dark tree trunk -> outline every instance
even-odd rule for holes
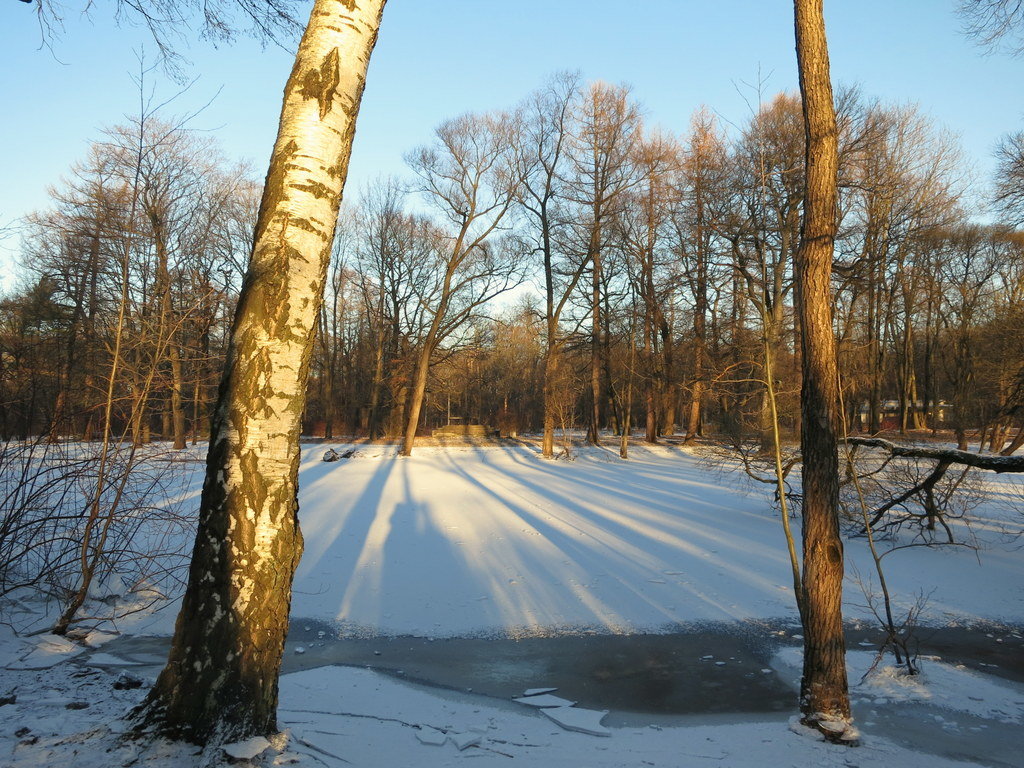
[[[796,266],[802,356],[801,435],[803,494],[803,562],[801,611],[804,628],[804,664],[801,688],[801,710],[804,723],[817,727],[829,738],[843,737],[826,726],[832,723],[847,724],[851,717],[847,685],[841,606],[843,573],[843,549],[838,526],[838,466],[837,439],[838,374],[835,341],[832,324],[830,279],[837,222],[837,131],[829,68],[822,0],[795,0],[795,30],[806,139],[806,171],[803,222]]]
[[[591,308],[590,372],[591,406],[588,424],[587,441],[595,445],[599,444],[601,392],[601,314],[600,310],[601,286],[601,260],[599,252],[600,235],[596,223],[591,233],[589,259],[592,266]]]
[[[432,328],[424,342],[422,347],[417,356],[414,376],[410,392],[409,409],[402,446],[399,454],[406,457],[411,456],[419,423],[430,367],[430,361],[436,345],[436,331]],[[442,317],[446,308],[440,307],[436,317]]]
[[[178,340],[178,324],[175,319],[172,298],[172,289],[165,224],[160,211],[150,210],[150,215],[157,258],[156,273],[156,290],[159,306],[154,365],[166,355],[171,367],[171,387],[168,410],[164,412],[160,435],[165,440],[171,437],[174,450],[185,449],[185,420],[183,404],[183,375]]]

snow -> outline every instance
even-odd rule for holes
[[[263,737],[254,737],[246,740],[225,745],[223,747],[224,752],[230,757],[240,760],[250,760],[270,748],[271,744],[269,740]]]
[[[632,765],[728,766],[735,768],[805,765],[839,768],[850,766],[898,765],[902,768],[961,768],[978,764],[912,751],[881,737],[867,738],[855,753],[791,731],[786,720],[693,718],[675,727],[612,727],[608,739],[563,730],[537,711],[483,697],[421,687],[357,668],[330,667],[282,676],[279,721],[284,733],[260,758],[260,766],[292,761],[301,766],[380,766],[445,766],[465,757],[480,766],[508,766],[510,756],[523,765],[610,768]],[[200,765],[195,747],[120,741],[111,723],[144,695],[144,691],[115,691],[110,688],[111,677],[98,670],[84,682],[50,670],[35,672],[34,687],[77,684],[90,690],[94,705],[78,712],[40,701],[19,703],[0,708],[5,723],[1,753],[11,768],[37,768],[54,765],[96,768],[129,763],[157,768]],[[441,744],[423,743],[420,735],[427,729],[447,737]],[[457,743],[466,739],[480,741],[461,752]],[[23,736],[11,737],[23,727],[31,730]]]
[[[536,694],[512,699],[517,703],[532,707],[541,708],[566,707],[571,707],[576,703],[560,697],[548,694]]]
[[[442,746],[448,739],[447,734],[443,731],[435,729],[429,726],[421,725],[415,735],[421,743],[436,746]]]
[[[306,547],[294,584],[293,615],[296,627],[319,628],[289,655],[310,660],[329,635],[518,638],[588,632],[607,634],[667,632],[711,622],[795,622],[791,577],[778,515],[770,506],[770,488],[752,487],[685,451],[668,447],[632,447],[628,462],[603,449],[582,449],[574,462],[545,462],[531,446],[417,448],[411,458],[399,458],[392,446],[335,446],[350,455],[345,461],[324,463],[322,445],[305,449],[300,472],[300,512]],[[923,659],[921,676],[905,678],[886,659],[862,680],[876,657],[866,650],[849,653],[851,694],[864,737],[856,753],[788,727],[790,713],[627,717],[570,707],[553,711],[560,718],[589,717],[590,732],[609,731],[609,739],[565,730],[540,710],[473,693],[425,686],[363,668],[326,666],[281,676],[280,734],[253,759],[260,765],[448,765],[467,758],[480,765],[506,765],[510,757],[538,766],[685,765],[689,766],[892,765],[926,768],[1014,762],[1011,745],[1024,718],[1024,685],[934,659]],[[25,768],[64,764],[92,768],[133,763],[156,767],[218,765],[224,754],[197,755],[191,746],[119,740],[123,715],[142,699],[148,687],[116,686],[125,666],[151,683],[157,659],[125,659],[106,649],[117,635],[171,634],[177,601],[156,612],[137,594],[121,594],[115,605],[139,610],[114,622],[93,621],[78,638],[17,635],[0,624],[0,702],[10,693],[15,703],[0,705],[0,764]],[[1024,623],[1024,557],[1010,533],[1021,529],[1022,477],[1000,475],[971,528],[978,546],[899,549],[885,558],[888,582],[903,613],[927,593],[921,621],[931,627]],[[794,685],[799,675],[799,650],[785,647],[759,675],[773,674]],[[40,630],[53,609],[21,596],[16,604],[18,628]],[[853,539],[846,543],[847,558],[869,591],[873,567],[864,541]],[[845,596],[846,617],[873,622],[861,589],[850,579]],[[197,462],[180,490],[184,497],[198,489],[203,465]],[[530,699],[552,693],[539,674]],[[705,657],[728,673],[724,655]],[[110,598],[124,590],[107,588],[96,593]]]
[[[601,722],[608,713],[608,710],[598,711],[568,706],[560,706],[552,708],[546,708],[542,710],[543,714],[567,730],[597,736],[602,736],[606,737],[611,735],[611,731],[603,726]]]
[[[592,630],[615,633],[660,630],[698,621],[765,619],[793,615],[792,579],[778,515],[770,511],[770,488],[750,488],[678,449],[634,447],[628,462],[605,450],[582,451],[577,462],[546,462],[528,448],[418,448],[409,459],[397,459],[391,446],[361,447],[349,461],[324,465],[317,450],[306,451],[302,467],[300,507],[306,546],[297,574],[293,614],[339,621],[347,630],[376,634],[454,636],[499,633],[516,636]],[[886,558],[887,577],[904,610],[913,605],[920,588],[930,592],[926,613],[933,622],[1019,619],[1024,616],[1024,563],[1017,550],[1000,542],[1001,534],[985,516],[975,531],[984,554],[961,548],[912,548]],[[874,573],[867,547],[857,540],[846,547],[852,571]],[[860,588],[847,585],[846,614],[869,617]]]
[[[31,640],[18,658],[5,666],[9,669],[24,669],[29,670],[50,668],[84,652],[85,648],[72,642],[66,638],[54,635],[45,636]]]
[[[951,714],[964,714],[972,717],[1019,725],[1024,721],[1024,686],[1003,682],[967,669],[962,665],[949,664],[930,656],[919,658],[920,674],[908,676],[901,667],[890,664],[875,665],[876,653],[864,651],[848,651],[847,658],[852,699],[867,705],[882,705],[896,703],[923,703]],[[773,664],[797,691],[799,687],[801,655],[798,649],[784,649],[773,660]]]
[[[552,687],[541,687],[539,688],[532,688],[528,689],[523,692],[524,697],[536,696],[553,693],[559,689]]]
[[[86,663],[92,666],[108,666],[112,667],[131,666],[139,665],[139,662],[124,659],[115,655],[104,653],[95,653],[89,655]]]

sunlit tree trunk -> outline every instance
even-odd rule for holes
[[[711,262],[711,240],[713,229],[712,215],[709,211],[709,204],[716,190],[713,181],[721,163],[718,138],[714,131],[714,123],[705,111],[700,111],[692,119],[692,134],[685,172],[691,186],[692,205],[693,251],[694,259],[689,271],[694,304],[693,321],[693,382],[690,389],[691,396],[686,417],[686,443],[693,443],[701,432],[701,417],[706,394],[709,363],[708,356],[707,318],[709,310],[709,269]]]
[[[603,250],[608,225],[621,203],[621,197],[637,183],[631,160],[632,150],[638,138],[639,113],[630,100],[627,88],[594,83],[580,101],[573,158],[575,196],[586,216],[586,262],[591,266],[590,307],[590,396],[587,435],[588,443],[598,444],[601,422],[602,376],[605,380],[608,416],[617,432],[621,427],[617,398],[608,369],[607,352],[609,312],[602,310],[604,288],[608,280]]]
[[[488,240],[498,229],[513,200],[518,180],[510,161],[509,142],[511,125],[507,114],[493,113],[486,115],[467,115],[442,124],[436,131],[437,148],[422,148],[410,161],[425,182],[423,189],[451,221],[460,223],[438,252],[438,274],[442,277],[432,292],[429,312],[432,316],[416,357],[415,370],[409,395],[409,409],[400,456],[411,456],[423,407],[431,361],[441,344],[469,320],[477,309],[512,285],[517,266],[511,250]]]
[[[544,377],[543,388],[544,402],[543,423],[542,456],[546,458],[554,458],[554,440],[556,401],[556,380],[558,361],[558,352],[551,343],[552,334],[548,332],[548,347],[544,356],[543,365]]]
[[[372,440],[379,438],[382,433],[380,413],[384,378],[384,329],[382,325],[375,333],[374,358],[374,371],[371,386],[371,396],[368,417],[367,435]],[[379,317],[377,323],[381,322]]]
[[[173,315],[172,290],[165,230],[154,214],[153,221],[153,230],[157,257],[156,278],[159,305],[158,328],[155,341],[155,359],[166,355],[170,365],[171,373],[170,412],[165,414],[165,424],[162,430],[163,440],[171,433],[173,441],[173,449],[180,450],[185,448],[185,421],[183,401],[183,375],[180,351],[178,345],[178,326]]]
[[[586,269],[586,260],[572,267],[564,255],[559,259],[555,243],[555,231],[566,224],[557,213],[557,206],[564,193],[562,186],[566,150],[569,139],[571,107],[578,94],[577,76],[570,74],[561,74],[552,78],[548,84],[530,97],[520,112],[521,130],[516,133],[517,147],[515,155],[522,177],[518,199],[520,205],[532,218],[536,233],[535,241],[542,257],[544,280],[545,319],[544,350],[542,359],[543,381],[543,418],[542,457],[549,459],[554,458],[554,432],[558,407],[556,386],[560,356],[565,340],[559,333],[559,324],[562,311]],[[571,272],[564,283],[556,279],[556,272]]]
[[[803,362],[801,447],[803,462],[803,570],[801,607],[804,630],[804,661],[800,705],[804,723],[818,727],[828,737],[841,738],[843,727],[836,733],[827,726],[831,723],[847,724],[851,717],[847,685],[841,605],[843,572],[843,549],[838,527],[838,469],[837,434],[838,376],[834,333],[832,324],[830,279],[837,222],[837,178],[838,160],[836,119],[832,93],[822,0],[795,0],[795,31],[806,140],[806,172],[803,221],[796,265]]]
[[[437,331],[433,325],[417,355],[415,369],[410,396],[408,417],[405,426],[405,431],[400,456],[411,456],[419,424],[430,367],[431,357],[437,346]],[[439,326],[447,306],[441,306],[435,318],[434,324]]]
[[[257,224],[252,255],[235,316],[225,371],[214,416],[196,540],[187,588],[167,664],[143,707],[143,717],[163,732],[199,742],[227,741],[276,731],[277,680],[288,623],[291,582],[303,547],[297,519],[298,440],[314,334],[365,76],[385,0],[316,0],[285,91],[278,136],[273,152]]]
[[[590,413],[588,423],[587,441],[592,444],[599,444],[601,400],[601,282],[600,225],[595,223],[591,231],[587,260],[592,265],[591,296],[590,383],[591,396]]]

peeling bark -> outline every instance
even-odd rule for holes
[[[287,631],[292,577],[303,548],[297,515],[298,436],[315,331],[361,95],[385,0],[316,0],[285,91],[280,124],[258,218],[253,249],[234,320],[226,365],[214,414],[196,540],[187,588],[168,661],[138,715],[162,733],[198,742],[228,741],[275,732],[279,668]]]

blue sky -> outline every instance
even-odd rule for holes
[[[767,95],[796,86],[791,3],[786,0],[619,0],[390,0],[373,60],[359,122],[348,188],[350,197],[377,174],[403,172],[402,154],[427,139],[434,124],[465,111],[510,106],[557,69],[579,69],[585,77],[631,84],[651,123],[683,132],[693,109],[707,103],[727,121],[742,124],[757,93],[742,84],[764,80]],[[0,42],[6,115],[0,123],[3,181],[0,185],[0,225],[47,204],[46,192],[106,126],[137,110],[139,97],[130,77],[138,68],[135,51],[154,49],[143,30],[113,23],[104,1],[89,19],[78,15],[79,0],[69,0],[64,33],[52,42],[52,52],[41,45],[32,5],[6,1],[0,7]],[[952,0],[826,0],[833,78],[836,83],[859,84],[865,94],[894,102],[915,102],[938,123],[958,134],[983,178],[992,167],[990,151],[1001,134],[1024,127],[1024,60],[980,51],[961,35]],[[245,40],[216,48],[193,39],[187,51],[197,82],[170,109],[185,113],[214,100],[191,125],[215,132],[229,156],[250,159],[259,176],[264,172],[274,137],[282,90],[292,59],[286,51]],[[173,94],[177,88],[157,73],[151,78],[161,96]],[[0,258],[0,276],[9,284],[14,267]],[[17,244],[10,238],[0,246],[8,255]]]

